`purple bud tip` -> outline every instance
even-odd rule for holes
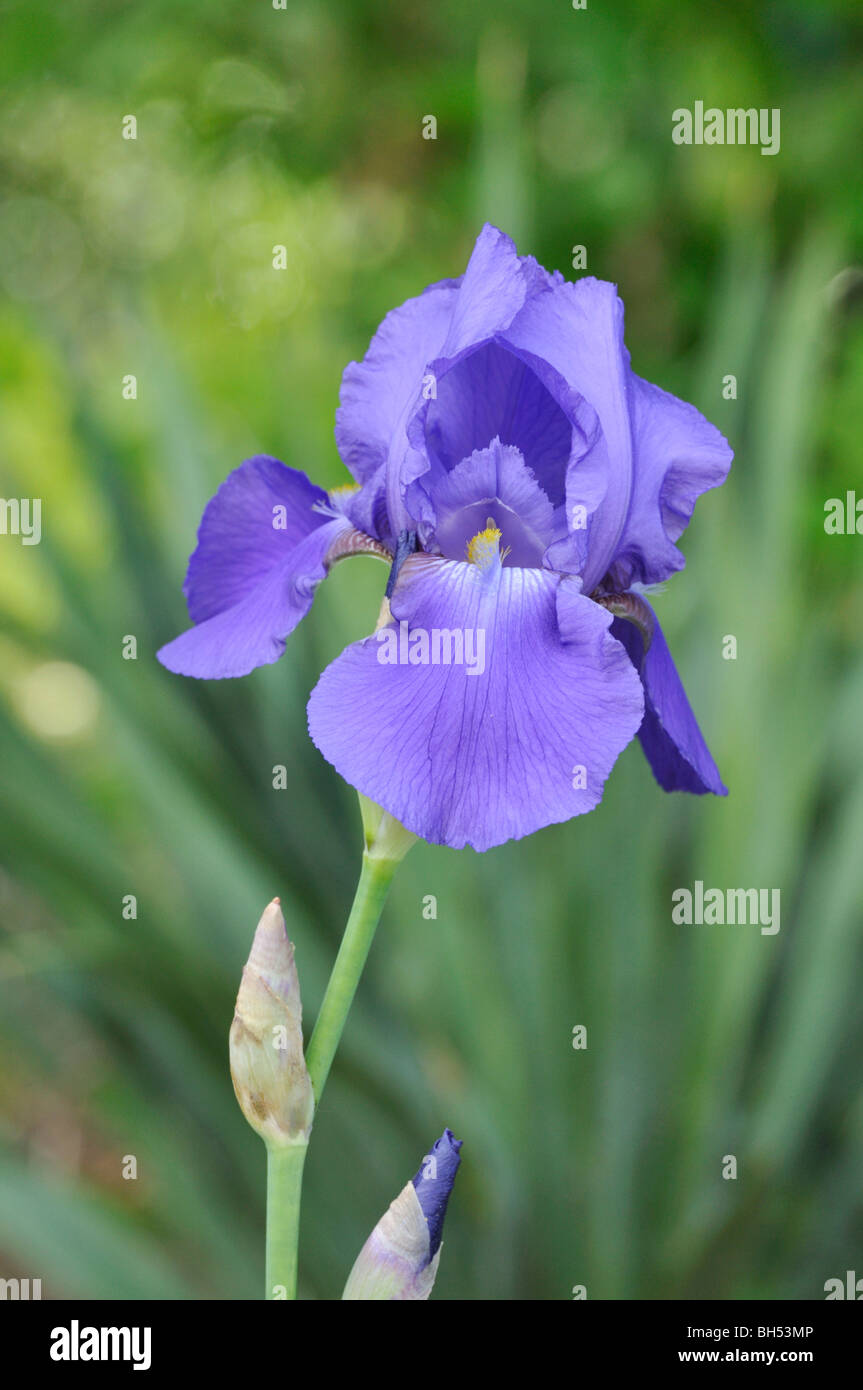
[[[414,1187],[429,1229],[430,1247],[430,1257],[434,1258],[441,1244],[443,1223],[449,1198],[460,1162],[459,1152],[463,1141],[455,1139],[451,1130],[446,1128],[429,1153],[424,1158],[420,1168],[413,1180]]]

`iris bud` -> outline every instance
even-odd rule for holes
[[[398,1195],[374,1229],[360,1252],[345,1286],[342,1300],[353,1301],[369,1300],[384,1301],[427,1300],[434,1283],[440,1258],[443,1221],[460,1160],[461,1142],[447,1128],[424,1160],[417,1174]]]
[[[262,913],[242,976],[230,1032],[230,1066],[235,1093],[246,1120],[268,1145],[278,1147],[307,1142],[313,1119],[314,1101],[303,1050],[301,997],[292,944],[288,939],[278,898],[273,900]]]

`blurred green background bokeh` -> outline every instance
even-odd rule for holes
[[[227,1071],[227,1033],[241,967],[261,908],[278,892],[296,948],[307,1020],[313,1021],[353,891],[360,839],[355,797],[307,740],[304,702],[323,665],[374,624],[386,571],[363,559],[337,567],[279,663],[238,682],[201,684],[168,675],[152,654],[187,624],[180,586],[202,508],[223,477],[247,455],[269,451],[327,486],[346,480],[331,433],[340,377],[387,310],[431,281],[461,273],[481,222],[492,219],[545,264],[573,277],[572,246],[587,246],[587,270],[620,285],[635,370],[698,405],[727,435],[737,455],[728,485],[703,499],[682,544],[689,564],[656,602],[689,695],[732,795],[725,801],[662,794],[635,743],[620,759],[597,812],[482,856],[419,845],[402,865],[315,1129],[307,1170],[301,1249],[301,1297],[335,1298],[367,1233],[446,1123],[465,1141],[435,1298],[567,1299],[578,1284],[593,1298],[822,1298],[825,1280],[863,1267],[863,1016],[862,537],[824,534],[824,501],[863,484],[860,449],[863,357],[861,16],[853,2],[570,4],[566,2],[398,5],[374,0],[81,3],[48,7],[7,0],[0,9],[0,496],[43,499],[42,544],[0,535],[0,1276],[42,1278],[44,1297],[258,1298],[262,1282],[264,1151],[237,1111]],[[781,889],[782,928],[674,926],[670,893],[693,883]],[[781,148],[674,146],[670,112],[694,104],[781,108]],[[120,138],[125,115],[137,117],[137,141]],[[738,1157],[737,1181],[721,1178],[726,1154]],[[287,247],[287,270],[272,269],[273,245]],[[122,917],[125,894],[137,895],[137,920]],[[571,1046],[577,1024],[588,1027],[587,1051]],[[422,139],[424,116],[437,117],[437,140]],[[137,400],[122,398],[125,375],[137,376]],[[137,637],[138,660],[123,660],[125,636]],[[123,1180],[125,1155],[137,1157],[138,1179]]]

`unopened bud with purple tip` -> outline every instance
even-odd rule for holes
[[[435,1280],[440,1256],[444,1217],[460,1160],[461,1141],[456,1139],[448,1128],[424,1159],[416,1175],[399,1194],[374,1229],[357,1258],[344,1290],[343,1300],[403,1301],[428,1299]]]

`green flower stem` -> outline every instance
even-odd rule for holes
[[[316,1105],[319,1103],[371,945],[399,859],[378,857],[366,852],[363,856],[361,875],[340,948],[306,1053],[306,1062],[313,1089]]]
[[[296,1143],[288,1145],[267,1145],[266,1277],[266,1299],[285,1298],[292,1300],[296,1299],[297,1268],[297,1256],[302,1178],[308,1143]]]
[[[306,1065],[316,1105],[319,1103],[373,939],[396,868],[416,838],[379,807],[360,796],[365,839],[361,873],[345,932],[306,1053]],[[296,1297],[297,1257],[302,1176],[307,1143],[268,1148],[267,1226],[266,1278],[268,1299],[273,1297],[276,1288],[290,1300]]]

